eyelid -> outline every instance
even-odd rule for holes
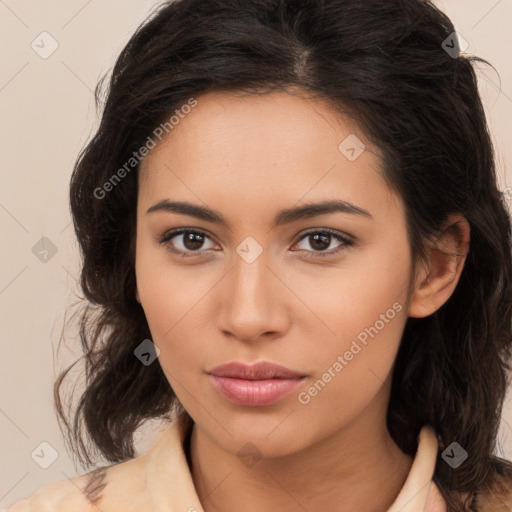
[[[308,254],[308,258],[336,256],[345,250],[355,245],[355,241],[353,237],[342,232],[328,228],[309,228],[306,232],[301,234],[298,239],[294,244],[295,245],[299,243],[304,239],[313,234],[327,234],[339,241],[342,244],[337,248],[327,251],[321,251],[299,250]]]
[[[168,243],[171,239],[177,236],[187,233],[193,233],[201,235],[211,240],[218,245],[213,236],[209,234],[207,230],[195,228],[189,228],[185,227],[183,228],[177,228],[166,231],[163,235],[157,238],[157,242],[167,247],[169,251],[182,256],[186,257],[190,256],[192,257],[202,255],[206,250],[204,249],[196,251],[184,251],[175,248],[171,248]]]
[[[352,236],[340,231],[329,228],[309,228],[307,231],[299,235],[298,241],[301,241],[308,236],[313,234],[322,233],[326,233],[344,242],[349,243],[356,243]]]
[[[306,252],[312,257],[324,257],[336,255],[355,244],[355,240],[351,235],[329,228],[309,228],[308,230],[298,235],[296,240],[293,244],[293,247],[312,234],[328,234],[337,240],[342,243],[340,247],[336,249],[328,251],[316,251],[299,249],[293,252]],[[213,236],[203,229],[182,227],[184,228],[176,228],[166,231],[162,236],[157,239],[157,242],[167,246],[168,250],[176,254],[186,257],[202,256],[207,251],[212,249],[206,249],[195,251],[184,251],[175,248],[171,248],[166,244],[174,237],[187,233],[195,233],[203,236],[218,244]]]

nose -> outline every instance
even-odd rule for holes
[[[246,342],[253,343],[263,337],[267,339],[273,339],[283,336],[289,327],[290,319],[290,309],[287,302],[290,298],[290,292],[269,265],[263,254],[250,264],[240,258],[236,258],[233,268],[223,280],[219,315],[217,319],[217,327],[227,336]]]

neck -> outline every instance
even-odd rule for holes
[[[205,512],[258,512],[276,510],[283,512],[296,512],[300,511],[317,512],[328,510],[339,512],[362,510],[366,512],[386,512],[400,491],[410,470],[414,458],[403,453],[392,439],[386,427],[385,412],[377,418],[375,408],[368,407],[359,417],[326,437],[300,451],[285,456],[261,459],[250,467],[245,466],[237,455],[222,448],[204,431],[194,424],[190,439],[190,454],[192,478]]]

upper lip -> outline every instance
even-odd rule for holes
[[[266,362],[261,362],[251,365],[247,365],[240,362],[231,362],[226,364],[215,367],[208,373],[215,376],[235,378],[251,380],[260,380],[278,378],[283,378],[296,379],[306,376],[277,364]]]

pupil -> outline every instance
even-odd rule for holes
[[[314,234],[316,235],[311,235],[314,241],[315,242],[310,245],[314,248],[319,249],[324,249],[329,246],[329,241],[330,235]],[[317,243],[317,242],[320,242],[319,247]]]
[[[202,246],[203,242],[202,237],[200,234],[194,233],[189,232],[184,238],[184,245],[187,249],[192,250],[198,249]]]

